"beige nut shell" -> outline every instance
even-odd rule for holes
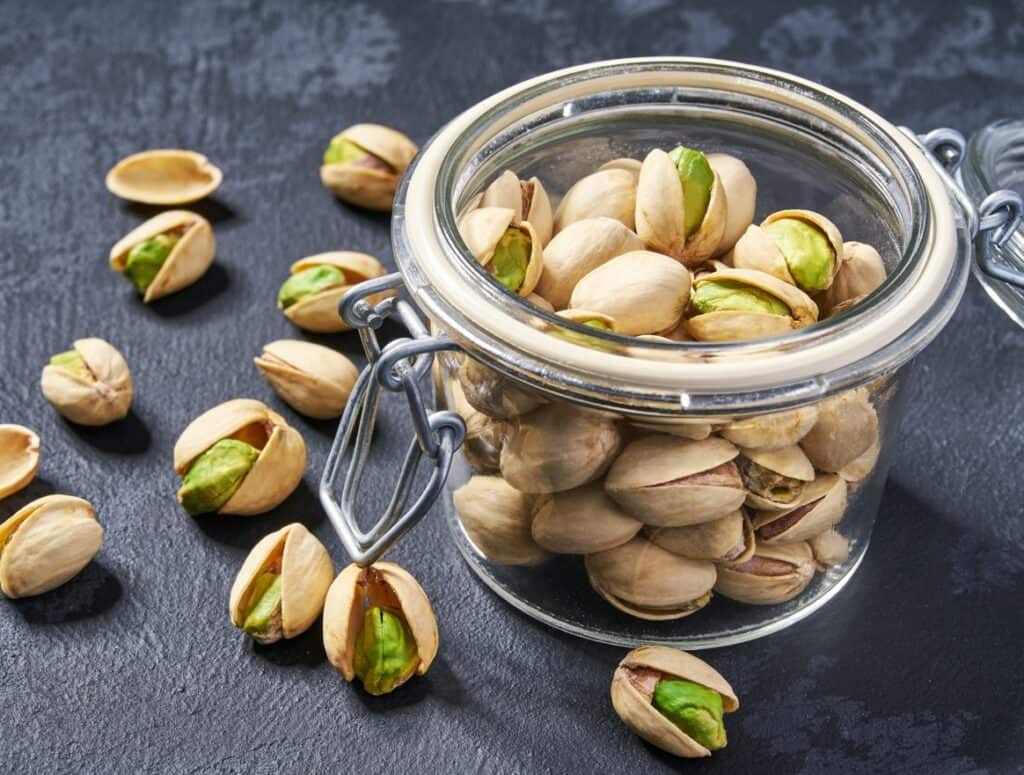
[[[526,267],[523,282],[517,292],[519,296],[525,297],[530,295],[536,286],[543,270],[543,245],[534,228],[528,221],[516,221],[514,210],[510,208],[490,207],[483,207],[470,211],[461,221],[459,227],[461,236],[471,252],[481,265],[488,267],[493,259],[494,252],[501,238],[509,228],[516,228],[526,233],[530,240],[531,254]]]
[[[349,140],[389,165],[390,169],[376,169],[349,162],[323,164],[320,169],[321,182],[341,199],[355,205],[378,211],[390,211],[399,180],[418,151],[417,146],[401,132],[379,124],[359,124],[350,127],[331,139],[343,138]]]
[[[506,170],[485,189],[479,203],[479,207],[497,207],[514,209],[514,222],[527,221],[533,226],[540,244],[544,247],[551,240],[553,231],[553,214],[549,198],[541,181],[535,176],[524,182],[511,170]],[[528,197],[530,204],[529,209],[524,212],[524,201]]]
[[[825,294],[824,306],[830,316],[844,305],[850,306],[874,291],[885,281],[887,272],[884,262],[877,250],[870,245],[858,242],[848,241],[843,244],[843,252],[844,260],[836,274],[832,284]]]
[[[722,237],[714,253],[715,257],[724,254],[731,250],[745,230],[752,224],[756,208],[757,185],[756,180],[745,163],[737,157],[723,153],[708,153],[706,159],[720,182],[725,193],[726,215]]]
[[[773,450],[796,444],[807,434],[817,421],[818,409],[815,404],[800,408],[735,420],[722,429],[721,435],[738,446],[749,449],[760,449]]]
[[[771,545],[758,544],[753,556],[744,563],[719,565],[715,591],[725,597],[739,602],[756,605],[771,605],[786,602],[801,594],[814,576],[815,566],[812,550],[806,542]],[[750,572],[763,559],[773,564],[772,572],[759,574]]]
[[[559,204],[554,217],[554,231],[556,235],[574,222],[590,218],[607,217],[620,221],[626,228],[634,231],[637,184],[635,175],[622,168],[607,168],[590,174],[576,182],[566,193]]]
[[[343,283],[325,289],[302,299],[283,310],[284,315],[299,328],[316,333],[337,333],[351,330],[338,311],[341,298],[353,285],[384,275],[386,271],[381,263],[374,257],[364,253],[349,251],[331,251],[305,257],[293,263],[290,269],[290,275],[320,265],[329,265],[340,269],[344,275]],[[375,304],[392,293],[387,292],[369,297],[370,303]]]
[[[498,476],[475,476],[453,493],[453,500],[460,522],[473,544],[489,559],[496,563],[510,565],[532,565],[545,561],[549,555],[531,536],[533,497],[518,491]]]
[[[795,503],[782,510],[757,511],[752,518],[759,545],[765,545],[805,541],[833,527],[841,521],[847,505],[847,484],[840,476],[822,474],[804,488]],[[793,525],[770,537],[764,537],[761,531],[763,527],[780,520],[784,521],[795,511],[812,503],[816,504]]]
[[[534,540],[542,547],[552,552],[564,554],[592,554],[616,547],[632,539],[642,527],[642,523],[626,513],[608,496],[600,482],[594,482],[572,490],[538,497],[534,503],[531,530]]]
[[[111,193],[123,199],[153,205],[182,205],[202,199],[213,193],[222,181],[223,173],[202,154],[194,151],[181,149],[153,149],[134,154],[122,159],[106,174],[106,187]]]
[[[74,341],[74,347],[96,379],[90,381],[62,367],[49,364],[44,367],[41,379],[41,389],[47,399],[62,416],[75,423],[88,426],[102,426],[123,418],[129,413],[133,395],[133,386],[128,366],[120,352],[106,341],[98,338],[87,338]]]
[[[40,456],[40,438],[33,430],[15,424],[0,424],[0,500],[26,487],[34,478],[39,466]]]
[[[277,340],[264,346],[262,354],[253,359],[261,374],[279,395],[295,410],[307,416],[318,419],[328,419],[341,416],[358,376],[358,371],[353,363],[344,355],[327,347],[299,340]]]
[[[458,372],[458,379],[467,403],[478,411],[489,417],[496,419],[509,419],[530,412],[545,403],[545,399],[520,387],[513,381],[489,367],[466,355]]]
[[[648,540],[673,553],[693,559],[740,563],[752,557],[756,545],[753,527],[747,515],[740,509],[720,518],[709,522],[679,527],[645,528],[644,533]]]
[[[741,449],[742,456],[760,466],[788,478],[804,482],[812,482],[815,478],[814,468],[799,445],[794,444],[776,449]],[[749,490],[746,502],[749,507],[765,510],[775,510],[787,508],[791,505]]]
[[[817,421],[799,443],[816,468],[828,472],[838,472],[864,454],[878,439],[878,417],[865,388],[858,388],[831,397],[820,403]]]

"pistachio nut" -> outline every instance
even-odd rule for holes
[[[783,210],[771,214],[758,226],[751,226],[743,234],[732,250],[728,261],[736,268],[762,271],[793,285],[808,293],[822,292],[831,286],[843,260],[844,254],[842,237],[833,223],[821,214],[806,210]]]
[[[722,184],[702,152],[679,145],[669,153],[659,149],[652,150],[644,160],[637,185],[635,221],[637,234],[650,249],[672,256],[691,268],[698,266],[715,254],[724,233],[727,205]]]
[[[252,515],[262,513],[279,505],[300,483],[306,464],[306,448],[301,435],[280,416],[258,401],[250,399],[235,399],[212,408],[192,421],[177,440],[173,454],[175,471],[184,478],[177,497],[190,514],[214,512],[222,514]]]
[[[500,456],[500,471],[511,486],[522,492],[537,494],[570,490],[595,480],[603,474],[619,451],[621,439],[614,421],[607,416],[562,405],[549,404],[519,417],[515,428],[506,441]]]
[[[453,500],[460,522],[468,537],[481,553],[494,562],[507,565],[531,565],[540,563],[548,558],[547,552],[533,540],[531,533],[532,511],[534,497],[518,491],[498,476],[478,476],[473,477],[453,493]]]
[[[102,426],[123,418],[128,414],[133,396],[131,375],[123,357],[112,345],[99,338],[87,338],[74,341],[74,349],[53,356],[43,370],[41,380],[41,389],[46,398],[62,416],[75,423],[90,426]]]
[[[501,451],[507,437],[513,429],[513,424],[507,421],[494,419],[473,408],[466,399],[460,382],[453,380],[449,382],[450,400],[449,408],[461,416],[466,426],[465,438],[461,449],[471,467],[480,472],[490,473],[498,471]]]
[[[304,257],[291,265],[289,277],[279,290],[277,304],[287,318],[299,328],[316,333],[334,333],[346,331],[350,328],[339,314],[338,308],[341,298],[354,284],[385,275],[385,269],[378,260],[367,254],[348,251],[334,251]],[[369,297],[370,304],[374,304],[386,297],[388,292]]]
[[[24,488],[33,480],[38,469],[40,457],[40,438],[34,431],[16,424],[0,424],[0,500]]]
[[[545,298],[558,310],[568,307],[573,290],[578,282],[591,271],[620,255],[643,249],[644,245],[637,235],[618,220],[608,217],[597,217],[575,221],[564,228],[545,246],[543,258],[543,270],[535,291]]]
[[[843,243],[842,249],[844,258],[831,286],[825,294],[824,306],[830,316],[857,303],[880,286],[886,278],[886,267],[878,251],[870,245],[853,241]]]
[[[693,284],[694,290],[690,305],[695,315],[687,319],[687,327],[691,335],[699,341],[727,341],[777,335],[811,324],[818,319],[818,310],[812,299],[799,289],[771,275],[756,270],[731,268],[717,263],[714,271],[698,275]]]
[[[352,362],[342,354],[324,346],[298,340],[277,340],[264,346],[261,354],[253,360],[263,377],[286,402],[298,412],[315,419],[326,419],[341,416],[358,376],[358,371]]]
[[[847,485],[843,479],[835,475],[819,475],[815,480],[804,487],[795,502],[784,510],[756,511],[752,519],[759,546],[777,543],[791,543],[807,540],[831,528],[841,521],[847,505]]]
[[[203,154],[191,150],[175,149],[155,149],[134,154],[122,159],[106,174],[106,187],[111,193],[123,199],[153,205],[181,205],[202,199],[213,193],[219,186],[223,177],[221,170],[210,162]]]
[[[324,607],[323,636],[325,650],[332,665],[351,683],[357,676],[367,692],[374,695],[389,693],[416,675],[425,675],[436,656],[439,642],[437,623],[430,602],[421,586],[406,570],[390,562],[378,562],[365,568],[352,564],[345,568],[331,584]]]
[[[777,450],[797,443],[807,434],[817,421],[818,411],[816,404],[791,410],[754,416],[730,422],[721,430],[721,435],[737,446],[753,449]]]
[[[817,570],[824,572],[827,568],[840,565],[848,560],[850,549],[849,539],[831,528],[808,540],[812,551]]]
[[[230,594],[229,610],[232,624],[260,643],[269,644],[280,640],[293,638],[307,630],[321,613],[328,590],[334,577],[334,569],[326,548],[303,524],[292,523],[262,538],[251,550],[235,579]]]
[[[461,221],[459,227],[461,236],[473,255],[499,283],[512,292],[524,297],[530,295],[536,286],[543,268],[543,251],[542,244],[532,224],[527,221],[515,221],[515,210],[509,208],[483,207],[469,212]]]
[[[792,445],[775,450],[757,449],[744,449],[737,462],[747,493],[746,505],[756,509],[769,510],[785,509],[795,504],[800,497],[806,483],[813,481],[815,477],[814,468],[799,446]]]
[[[97,520],[93,507],[86,500],[66,495],[48,495],[31,502],[0,524],[0,591],[9,598],[21,598],[41,594],[62,585],[79,573],[98,552],[102,542],[103,530]]]
[[[547,312],[553,313],[555,310],[554,306],[546,299],[535,292],[532,292],[525,297],[525,301],[526,301],[542,309]]]
[[[673,329],[680,321],[690,294],[691,276],[686,268],[669,257],[653,252],[640,250],[628,252],[611,259],[588,273],[575,285],[570,298],[570,307],[605,313],[615,320],[618,332],[631,335],[656,334]]]
[[[172,210],[158,214],[132,230],[114,245],[109,254],[109,263],[112,269],[124,275],[142,295],[144,303],[148,303],[178,291],[194,283],[205,274],[215,258],[216,243],[210,222],[196,213],[184,210]]]
[[[469,404],[477,410],[490,417],[497,419],[508,419],[529,412],[545,403],[545,399],[520,387],[516,383],[472,358],[467,356],[463,361],[458,373],[459,383]]]
[[[828,472],[837,472],[864,454],[878,438],[878,417],[865,389],[859,388],[836,395],[820,403],[817,421],[800,443],[807,456],[817,469]]]
[[[708,163],[721,183],[725,195],[726,217],[723,233],[714,255],[722,255],[730,251],[748,227],[752,224],[756,207],[757,186],[756,181],[746,164],[737,157],[723,153],[710,153],[705,156]]]
[[[598,169],[599,171],[613,169],[625,170],[634,176],[638,180],[642,165],[641,160],[625,157],[620,157],[609,161],[601,165]]]
[[[726,746],[726,733],[722,714],[738,710],[739,700],[729,683],[707,663],[688,653],[663,646],[643,646],[628,653],[619,664],[613,676],[611,687],[612,704],[620,718],[639,736],[651,744],[673,755],[689,758],[705,757]]]
[[[671,418],[652,420],[641,422],[631,421],[631,426],[646,432],[653,432],[667,434],[697,441],[707,438],[712,433],[712,427],[710,423],[702,420]]]
[[[585,565],[590,583],[596,592],[618,610],[638,618],[655,621],[664,621],[682,618],[698,611],[709,602],[716,577],[716,569],[714,563],[681,557],[658,546],[638,535],[622,545],[586,556]]]
[[[618,330],[616,320],[610,316],[600,312],[583,309],[570,308],[561,311],[557,313],[558,316],[579,324],[593,328],[597,330],[608,332],[615,332]]]
[[[559,204],[554,217],[554,231],[556,235],[575,221],[605,216],[620,221],[627,229],[634,230],[637,187],[637,179],[631,172],[620,168],[611,168],[597,171],[577,181],[566,193]]]
[[[572,490],[538,497],[534,502],[531,532],[536,543],[552,552],[563,554],[591,554],[616,547],[632,539],[640,530],[642,523],[624,512],[605,492],[600,482],[594,482]]]
[[[714,591],[729,599],[744,603],[758,605],[771,605],[786,602],[801,594],[814,576],[815,566],[812,550],[807,542],[771,545],[758,544],[753,556],[741,563],[719,565]]]
[[[852,484],[860,482],[869,476],[877,464],[881,449],[880,440],[876,434],[875,440],[865,452],[841,468],[837,473],[846,481]]]
[[[379,211],[390,211],[399,180],[418,151],[417,147],[405,134],[378,124],[357,124],[334,136],[324,154],[320,175],[322,183],[339,198],[353,205]]]
[[[742,509],[709,522],[679,527],[646,527],[644,533],[651,542],[675,554],[693,559],[732,563],[743,562],[753,554],[755,547],[755,538],[751,522]]]
[[[479,204],[480,207],[490,207],[511,208],[515,211],[514,222],[528,221],[533,227],[542,247],[551,240],[553,229],[553,215],[549,198],[543,185],[537,177],[532,177],[528,180],[521,180],[512,170],[506,170],[487,187]]]
[[[605,480],[605,489],[625,510],[648,525],[674,527],[712,521],[736,511],[744,502],[746,492],[734,460],[740,451],[726,440],[716,437],[693,441],[662,434],[654,434],[631,442],[612,465]]]

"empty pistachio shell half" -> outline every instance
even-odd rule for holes
[[[112,269],[124,275],[136,288],[147,303],[176,292],[194,283],[205,274],[215,258],[216,244],[212,227],[208,220],[193,212],[182,210],[173,210],[158,214],[132,230],[114,245],[109,254],[109,263]]]
[[[886,278],[885,264],[877,250],[871,246],[860,242],[845,242],[842,247],[843,259],[832,284],[826,293],[824,305],[830,316],[842,308],[846,308],[855,304],[878,288]]]
[[[667,256],[648,251],[632,251],[613,258],[589,272],[575,285],[570,298],[570,307],[604,313],[613,318],[619,332],[632,335],[655,334],[675,328],[681,318],[690,295],[691,275],[685,267]]]
[[[723,564],[718,567],[718,577],[713,591],[738,602],[759,605],[769,605],[783,603],[796,597],[803,592],[815,574],[814,558],[810,546],[805,542],[772,545],[758,545],[753,556],[744,562],[733,564]]]
[[[178,149],[156,149],[133,154],[119,161],[106,175],[106,187],[114,195],[127,200],[154,205],[179,205],[197,201],[213,193],[219,186],[223,177],[221,170],[210,162],[204,155],[194,151]]]
[[[40,457],[40,438],[35,432],[23,426],[12,424],[0,424],[0,500],[24,488],[33,480],[38,469]]]
[[[454,380],[449,383],[450,397],[450,409],[461,415],[466,427],[465,438],[461,449],[471,467],[480,472],[490,473],[499,471],[501,449],[514,427],[509,421],[493,419],[472,407],[466,399],[460,382]]]
[[[367,254],[348,251],[333,251],[305,257],[292,264],[289,277],[278,292],[278,306],[289,320],[300,328],[317,333],[335,333],[350,330],[337,309],[341,298],[353,285],[384,275],[386,270],[378,260]],[[388,294],[384,293],[370,298],[370,303],[376,303]]]
[[[806,483],[813,481],[815,476],[813,467],[799,446],[792,445],[775,450],[757,449],[744,449],[737,462],[746,488],[748,492],[746,502],[752,508],[766,510],[784,509],[796,504]]]
[[[129,412],[133,395],[132,379],[124,357],[111,345],[98,337],[75,340],[73,349],[53,356],[42,371],[41,386],[43,394],[59,413],[72,422],[89,426],[105,425],[125,417]]]
[[[511,170],[506,170],[487,187],[479,203],[479,207],[491,207],[510,208],[514,210],[514,222],[528,221],[534,228],[538,239],[542,247],[551,240],[553,229],[553,216],[550,201],[544,187],[538,178],[533,177],[526,181],[522,180]]]
[[[515,428],[506,441],[500,456],[500,470],[505,479],[519,491],[536,494],[569,490],[583,485],[600,477],[619,451],[621,438],[613,420],[606,416],[561,405],[550,404],[519,417]]]
[[[817,469],[829,472],[839,471],[865,453],[878,438],[878,417],[865,389],[859,388],[832,397],[820,403],[817,421],[800,443],[804,451]]]
[[[539,545],[552,552],[564,554],[591,554],[616,547],[632,539],[642,527],[642,523],[624,512],[605,492],[600,482],[594,482],[572,490],[538,497],[534,503],[531,530],[534,539]]]
[[[847,486],[844,480],[834,475],[821,475],[804,487],[796,501],[784,510],[776,511],[757,511],[752,519],[759,545],[778,543],[789,543],[807,540],[831,528],[841,521],[847,505]]]
[[[359,677],[367,692],[378,695],[393,691],[415,675],[425,675],[436,656],[439,642],[436,619],[426,594],[413,576],[399,566],[389,562],[379,562],[365,568],[349,564],[330,586],[324,608],[323,635],[325,649],[330,662],[349,682]]]
[[[0,591],[9,598],[21,598],[44,593],[62,585],[80,572],[98,552],[102,542],[103,530],[97,520],[92,506],[84,499],[63,495],[49,495],[31,502],[0,524]]]
[[[332,138],[323,158],[320,174],[322,184],[341,199],[351,204],[378,211],[390,211],[399,180],[418,151],[417,147],[405,134],[378,124],[359,124],[350,127]]]
[[[739,709],[739,700],[729,683],[707,663],[688,653],[662,646],[643,646],[628,653],[618,665],[611,682],[611,695],[613,706],[626,725],[644,740],[673,755],[690,758],[706,757],[726,746],[726,734],[722,715]]]
[[[756,181],[746,164],[737,157],[722,153],[711,153],[706,155],[707,161],[722,185],[726,207],[726,219],[722,237],[713,255],[721,255],[730,251],[748,227],[752,224],[756,207],[757,186]]]
[[[807,434],[817,421],[818,411],[816,404],[796,409],[750,417],[730,422],[721,432],[722,436],[735,444],[744,448],[774,450],[796,444]]]
[[[566,193],[559,204],[554,217],[554,230],[556,235],[565,228],[576,221],[599,217],[608,217],[619,221],[630,230],[634,230],[637,183],[635,175],[621,168],[611,168],[597,171],[577,181]]]
[[[321,542],[301,523],[292,523],[264,537],[251,550],[235,579],[230,594],[229,608],[232,624],[260,643],[267,644],[294,637],[307,630],[321,613],[328,590],[334,577],[334,570],[328,552]]]
[[[177,440],[174,449],[174,468],[184,480],[177,496],[191,514],[214,512],[224,514],[250,515],[262,513],[276,507],[299,485],[306,465],[306,448],[301,435],[280,416],[258,401],[250,399],[236,399],[216,406],[193,420]]]
[[[521,388],[517,384],[490,368],[467,356],[463,361],[458,373],[459,382],[468,403],[477,410],[490,417],[498,419],[509,419],[531,411],[547,402],[542,397]]]
[[[645,528],[644,533],[649,540],[672,553],[693,559],[708,560],[716,562],[742,562],[752,556],[755,548],[755,538],[751,521],[741,509],[718,519],[694,525],[678,527]]]
[[[505,565],[533,565],[548,559],[548,553],[533,540],[531,532],[533,497],[513,488],[499,476],[475,476],[453,493],[453,501],[462,526],[472,542],[489,560]]]
[[[470,251],[495,279],[509,290],[521,296],[529,296],[536,286],[543,268],[543,249],[534,227],[528,221],[515,221],[515,212],[512,208],[484,207],[469,212],[459,223],[460,233]]]
[[[808,542],[812,550],[816,566],[819,571],[844,563],[849,558],[850,544],[849,539],[832,528],[812,538]]]
[[[736,511],[743,503],[746,495],[739,472],[734,461],[740,451],[726,440],[714,436],[699,442],[661,434],[654,434],[629,443],[609,470],[605,482],[605,489],[626,511],[650,526],[679,526],[697,524],[714,520]]]
[[[585,563],[589,580],[595,591],[616,608],[637,618],[656,621],[678,619],[692,614],[704,607],[711,600],[711,590],[717,577],[714,563],[685,558],[669,552],[638,535],[621,546],[586,556]]]
[[[771,214],[757,227],[749,227],[730,253],[730,262],[735,268],[759,270],[794,285],[810,294],[829,289],[843,260],[843,242],[839,231],[831,221],[818,213],[806,210],[783,210]]]
[[[358,370],[347,357],[329,348],[300,340],[277,340],[264,346],[262,354],[253,360],[262,375],[288,404],[304,415],[318,419],[326,419],[341,416],[358,376]]]

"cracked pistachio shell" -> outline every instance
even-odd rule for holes
[[[685,558],[669,552],[638,535],[626,543],[611,549],[585,556],[585,565],[590,583],[597,593],[617,609],[638,618],[654,621],[671,620],[685,617],[699,610],[709,602],[716,577],[716,569],[713,563]]]
[[[153,205],[181,205],[202,199],[213,193],[219,186],[223,177],[222,171],[214,165],[202,154],[194,151],[179,149],[155,149],[134,154],[122,159],[106,174],[106,187],[111,193],[123,199]]]
[[[739,473],[733,461],[739,453],[738,449],[724,439],[713,437],[700,441],[693,441],[667,435],[655,434],[631,442],[614,462],[605,480],[605,489],[625,510],[648,525],[659,527],[671,527],[689,525],[715,520],[739,509],[746,496]]]
[[[762,605],[779,604],[790,600],[802,593],[814,576],[815,568],[813,553],[807,542],[772,545],[758,544],[753,556],[744,562],[720,565],[714,591],[730,599],[747,604]]]
[[[767,470],[783,477],[801,482],[812,482],[815,478],[814,468],[802,450],[797,444],[775,449],[741,449],[742,457]],[[744,467],[741,462],[740,468],[748,491],[746,504],[754,509],[769,510],[787,509],[800,498],[798,494],[795,500],[791,497],[788,503],[785,498],[775,498],[755,492],[744,471]]]
[[[824,572],[827,568],[840,565],[849,558],[850,544],[849,539],[832,528],[812,538],[808,542],[812,551],[817,570]]]
[[[264,635],[252,637],[262,643],[272,643],[282,639],[290,639],[306,631],[315,621],[322,611],[327,593],[334,577],[334,570],[329,554],[319,539],[300,523],[292,523],[262,538],[251,550],[238,573],[231,588],[229,606],[231,621],[235,627],[242,629],[253,603],[252,598],[255,582],[264,573],[280,574],[281,581],[280,601],[271,619],[272,625]]]
[[[323,185],[344,201],[365,208],[380,211],[390,211],[398,182],[418,151],[417,147],[405,134],[378,124],[359,124],[350,127],[332,138],[332,142],[337,139],[347,140],[368,153],[368,157],[354,161],[326,163],[321,166],[320,175]]]
[[[525,301],[526,301],[548,312],[554,313],[556,308],[546,299],[534,291],[525,297]]]
[[[462,526],[472,542],[486,557],[494,562],[507,565],[535,565],[547,559],[549,554],[533,540],[531,533],[532,512],[534,497],[516,490],[498,476],[475,476],[453,493],[453,501]]]
[[[261,374],[287,403],[298,412],[315,419],[327,419],[341,416],[358,376],[358,370],[347,357],[327,347],[299,340],[277,340],[264,346],[262,354],[253,360]]]
[[[597,171],[577,181],[566,193],[555,212],[554,229],[556,235],[575,221],[605,216],[620,221],[626,228],[633,230],[635,226],[635,211],[637,188],[637,180],[633,173],[621,168],[610,168]]]
[[[609,332],[618,332],[616,320],[608,315],[603,313],[585,309],[569,308],[555,314],[570,321],[584,325],[593,325],[598,324],[594,327],[601,328]]]
[[[646,432],[652,432],[666,434],[692,440],[699,441],[707,438],[712,433],[712,427],[710,423],[702,420],[676,419],[661,420],[644,422],[630,422],[631,426]]]
[[[843,261],[844,253],[842,237],[832,221],[817,213],[806,210],[782,210],[771,214],[764,219],[760,225],[747,228],[730,253],[727,262],[736,268],[762,271],[803,290],[813,292],[830,288]],[[776,240],[763,228],[782,219],[796,220],[812,226],[824,235],[831,249],[831,264],[822,284],[814,288],[803,288],[794,276],[786,257]]]
[[[782,510],[755,512],[752,519],[759,545],[800,542],[813,537],[831,528],[841,521],[847,505],[847,486],[845,481],[836,475],[820,475],[803,489],[796,503]]]
[[[194,212],[183,210],[173,210],[158,214],[132,230],[114,245],[109,254],[109,264],[116,272],[123,273],[131,249],[138,244],[164,233],[184,231],[163,262],[158,272],[143,294],[143,301],[147,303],[176,292],[194,283],[207,272],[214,259],[216,251],[216,243],[212,227],[208,220]]]
[[[476,471],[488,473],[497,472],[499,468],[500,454],[506,439],[515,426],[509,421],[493,419],[473,408],[465,398],[461,384],[454,380],[449,383],[451,394],[451,409],[461,416],[466,426],[465,438],[462,447],[462,451],[467,461]]]
[[[542,247],[552,239],[553,225],[553,215],[549,198],[543,185],[537,177],[533,177],[526,181],[522,180],[511,170],[506,170],[487,187],[479,203],[480,207],[490,207],[511,208],[515,211],[514,222],[528,221],[533,227]]]
[[[752,556],[755,549],[755,537],[751,522],[742,510],[737,510],[721,518],[700,524],[678,527],[645,528],[644,533],[651,542],[675,554],[693,559],[735,563],[744,561]]]
[[[535,291],[545,298],[558,310],[568,308],[573,290],[581,279],[596,268],[623,254],[644,249],[643,243],[636,234],[617,220],[609,217],[597,217],[580,220],[570,224],[558,233],[544,249],[543,270]]]
[[[341,298],[352,286],[367,280],[383,276],[386,272],[382,264],[371,255],[349,251],[332,251],[306,257],[294,262],[290,268],[290,275],[321,265],[328,265],[340,269],[344,275],[344,283],[327,287],[319,292],[301,299],[283,310],[283,314],[294,324],[301,329],[317,333],[336,333],[351,330],[340,315],[338,308]],[[368,298],[372,305],[393,294],[389,291]]]
[[[817,421],[818,409],[816,404],[796,409],[756,416],[730,422],[721,432],[722,436],[738,446],[750,449],[777,450],[797,443],[807,434]]]
[[[12,424],[0,424],[0,500],[24,488],[33,480],[38,469],[40,457],[40,438],[35,432],[23,426]]]
[[[852,484],[857,483],[868,477],[875,468],[881,451],[880,440],[876,434],[875,441],[869,446],[867,450],[858,457],[841,468],[838,473],[844,480]]]
[[[529,412],[545,403],[545,399],[520,387],[516,383],[485,365],[467,356],[463,361],[458,373],[459,382],[467,402],[475,409],[490,417],[497,419],[508,419]]]
[[[534,540],[548,551],[563,554],[591,554],[616,547],[632,539],[642,527],[642,523],[624,512],[605,492],[600,482],[594,482],[572,490],[538,497],[535,501],[531,529]]]
[[[880,286],[886,278],[885,264],[877,250],[871,246],[863,243],[850,241],[843,243],[842,249],[844,258],[831,286],[826,292],[824,306],[830,315],[855,304]]]
[[[725,194],[726,210],[726,218],[723,233],[714,255],[721,255],[730,251],[747,228],[752,224],[756,207],[757,186],[756,181],[746,164],[737,157],[722,153],[708,153],[705,158],[720,181]]]
[[[75,423],[88,426],[102,426],[123,418],[129,413],[133,395],[133,387],[130,373],[124,358],[112,345],[99,338],[87,338],[74,341],[74,350],[81,356],[92,375],[91,380],[63,367],[51,364],[44,367],[41,379],[41,389],[46,398],[62,416]]]
[[[832,397],[820,403],[817,421],[800,443],[804,451],[816,468],[828,472],[837,472],[864,454],[878,438],[878,417],[865,389],[857,388]]]
[[[437,654],[439,641],[436,618],[426,593],[410,573],[394,563],[378,562],[365,568],[352,564],[346,567],[331,584],[324,607],[323,620],[323,638],[326,654],[332,665],[350,682],[356,677],[356,649],[363,622],[365,608],[380,607],[400,615],[410,630],[416,645],[416,666],[409,675],[425,675]]]
[[[543,246],[533,225],[527,221],[516,221],[514,209],[497,207],[482,207],[471,211],[462,218],[459,225],[460,234],[470,251],[479,262],[490,271],[495,251],[501,239],[510,228],[515,228],[525,233],[530,241],[530,256],[525,268],[525,272],[521,286],[513,291],[523,297],[529,296],[536,286],[543,270]]]
[[[306,449],[302,436],[279,415],[258,401],[250,399],[235,399],[216,406],[199,416],[188,425],[176,442],[173,454],[175,471],[183,478],[197,457],[218,441],[229,438],[245,442],[259,450],[259,455],[231,497],[217,512],[221,514],[253,515],[265,512],[279,505],[300,483],[306,464]]]
[[[638,179],[642,168],[642,164],[641,160],[625,157],[621,157],[609,161],[601,165],[597,171],[601,171],[613,169],[623,170],[628,172]]]
[[[103,530],[96,518],[93,506],[83,499],[64,495],[49,495],[31,502],[0,524],[0,591],[9,598],[20,598],[41,594],[62,585],[79,573],[98,552],[102,542]]]
[[[739,701],[733,689],[720,673],[702,660],[686,652],[662,646],[643,646],[628,653],[619,664],[613,676],[611,687],[612,704],[617,714],[630,729],[647,742],[673,755],[688,758],[709,757],[711,751],[688,735],[657,710],[651,702],[654,688],[661,679],[679,679],[698,684],[721,695],[723,712],[729,713],[739,709]]]
[[[506,441],[500,456],[500,470],[507,482],[521,492],[537,494],[570,490],[597,479],[604,473],[620,449],[621,438],[613,420],[607,416],[558,404],[549,404],[519,417],[515,428]]]
[[[678,171],[669,154],[660,149],[654,149],[648,154],[643,163],[637,186],[635,219],[637,234],[651,250],[671,256],[691,268],[696,267],[714,255],[722,239],[727,217],[726,196],[719,175],[715,172],[709,201],[703,221],[694,233],[687,238],[684,220],[684,194]]]
[[[618,332],[631,335],[656,334],[673,329],[679,322],[690,296],[691,278],[689,271],[679,263],[668,257],[654,252],[639,250],[619,255],[588,273],[575,285],[570,298],[570,307],[602,312],[615,319]]]

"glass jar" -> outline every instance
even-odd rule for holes
[[[948,322],[966,286],[977,216],[944,167],[918,139],[843,96],[794,76],[735,63],[676,58],[627,60],[581,66],[536,78],[492,96],[453,120],[424,147],[400,186],[393,213],[393,243],[400,274],[370,282],[345,297],[341,313],[360,331],[371,364],[360,378],[325,470],[320,499],[356,562],[371,562],[419,518],[443,489],[442,510],[471,569],[510,604],[558,629],[613,644],[664,643],[692,649],[742,642],[777,630],[810,614],[834,596],[857,569],[868,545],[900,420],[908,363]],[[456,221],[503,170],[540,178],[553,198],[606,161],[681,144],[742,158],[757,179],[757,217],[785,208],[809,208],[832,218],[845,238],[876,246],[887,268],[886,282],[864,301],[815,325],[773,337],[714,344],[640,339],[584,327],[505,290],[476,261],[460,237]],[[355,500],[381,391],[405,392],[417,435],[386,513],[367,531],[355,517]],[[398,315],[413,334],[381,348],[373,331],[388,315]],[[430,334],[407,301],[394,297],[373,308],[365,298],[401,284],[429,322]],[[423,385],[434,354],[437,399],[449,412],[424,409]],[[415,501],[412,484],[421,456],[434,467]],[[931,145],[948,152],[950,134],[938,134]],[[339,494],[334,484],[345,461],[349,465]]]

